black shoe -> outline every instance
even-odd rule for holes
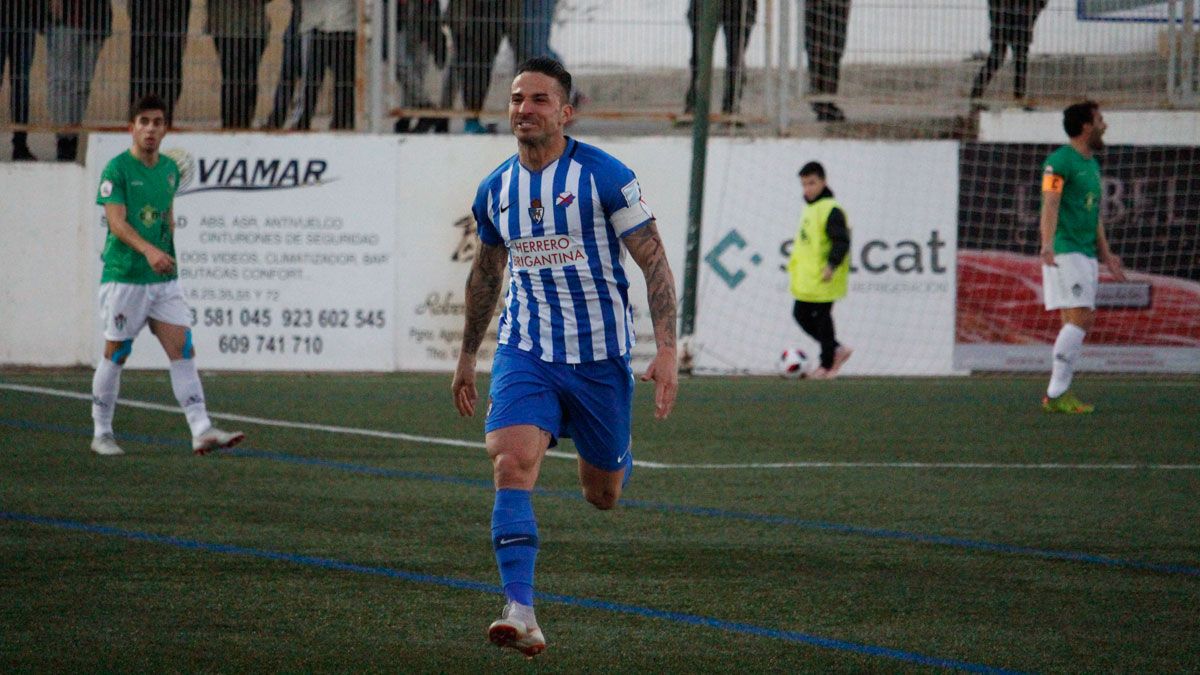
[[[78,136],[64,136],[57,139],[56,158],[59,161],[75,161],[77,157],[78,145]]]
[[[410,130],[411,119],[407,117],[398,117],[394,124],[394,133],[400,134],[405,133],[415,133],[420,132],[420,128]]]
[[[427,133],[437,129],[439,122],[446,122],[446,120],[438,118],[422,117],[417,120],[416,125],[412,128],[412,133]]]
[[[36,157],[31,152],[27,145],[23,143],[19,144],[14,143],[11,159],[14,161],[36,161]]]
[[[840,122],[845,120],[845,114],[835,104],[829,103],[814,103],[812,107],[816,115],[818,121],[825,122]]]
[[[444,118],[420,117],[411,132],[414,133],[427,133],[431,131],[434,133],[448,133],[449,125],[448,119]]]

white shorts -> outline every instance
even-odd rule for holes
[[[1054,256],[1057,266],[1042,265],[1044,301],[1046,310],[1069,308],[1085,308],[1094,309],[1098,282],[1098,263],[1096,259],[1080,253],[1067,253]]]
[[[109,341],[122,341],[135,338],[150,318],[169,324],[188,327],[192,324],[191,310],[185,302],[177,279],[164,282],[149,284],[132,284],[109,282],[101,284],[98,295],[100,314],[103,325],[103,337]]]

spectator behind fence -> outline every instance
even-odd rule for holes
[[[561,63],[562,59],[549,45],[552,24],[558,0],[511,0],[509,9],[510,13],[510,28],[508,32],[514,53],[515,64],[519,65],[531,58],[540,56],[549,57]]]
[[[810,0],[805,3],[805,42],[809,72],[809,94],[832,95],[837,93],[840,76],[840,63],[845,49],[850,8],[850,0]],[[841,109],[832,102],[815,102],[811,105],[819,121],[843,121],[845,117]]]
[[[3,78],[4,66],[8,64],[10,95],[10,122],[20,125],[29,124],[29,75],[32,63],[37,33],[44,28],[46,16],[46,0],[0,0],[0,78]],[[12,139],[12,160],[23,161],[36,159],[28,148],[27,131],[14,131]]]
[[[1003,62],[1008,46],[1012,48],[1014,67],[1014,98],[1020,102],[1025,98],[1029,48],[1032,40],[1033,27],[1040,13],[1046,7],[1046,0],[988,0],[990,52],[974,81],[970,96],[973,100],[979,98]]]
[[[757,16],[757,0],[721,0],[718,6],[720,12],[718,22],[724,33],[726,62],[724,95],[722,101],[722,112],[728,114],[738,113],[745,79],[744,68],[744,54]],[[685,104],[685,113],[691,114],[694,110],[697,82],[697,58],[699,47],[699,0],[691,0],[687,14],[688,22],[692,32],[692,51],[689,63],[691,76]]]
[[[81,126],[86,111],[97,59],[104,42],[112,33],[112,13],[111,0],[50,0],[47,28],[47,55],[48,105],[52,121],[57,126]],[[75,161],[78,150],[78,134],[74,132],[58,132],[57,137],[56,159],[60,161]]]
[[[299,33],[302,13],[300,0],[292,0],[292,11],[288,25],[282,37],[282,47],[280,71],[273,99],[272,109],[264,127],[271,129],[280,129],[285,127],[288,123],[296,86],[301,74],[302,59],[301,40]]]
[[[504,31],[504,25],[508,16],[509,0],[450,0],[447,12],[449,25],[454,45],[449,72],[443,87],[443,107],[451,107],[456,89],[461,88],[465,109],[475,114],[464,122],[464,132],[473,134],[494,133],[494,128],[484,127],[480,122],[478,116],[483,107],[490,82],[495,59]]]
[[[131,107],[148,94],[157,94],[164,100],[167,125],[173,125],[175,107],[182,91],[182,61],[187,38],[188,22],[191,6],[190,0],[128,0],[130,23],[130,79],[129,102]]]
[[[333,113],[330,129],[353,129],[355,124],[355,89],[357,10],[357,0],[299,0],[302,6],[301,16],[303,92],[299,119],[295,128],[309,129],[320,89],[323,83],[326,69],[333,70]]]
[[[258,90],[258,69],[267,43],[268,27],[265,6],[271,0],[208,0],[206,31],[212,36],[219,60],[222,80],[220,109],[222,128],[249,128],[253,120]]]
[[[396,77],[399,85],[401,106],[405,108],[432,108],[433,104],[426,90],[425,77],[431,56],[438,68],[445,68],[447,57],[447,41],[441,28],[442,16],[439,0],[399,0],[397,11],[397,44]],[[421,133],[431,130],[444,134],[448,129],[448,121],[444,118],[421,117],[415,126],[410,127],[411,120],[407,117],[399,117],[394,128],[397,133]]]

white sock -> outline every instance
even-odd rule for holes
[[[1072,323],[1065,323],[1060,331],[1053,348],[1053,361],[1051,377],[1047,391],[1047,397],[1056,398],[1068,390],[1073,377],[1075,362],[1081,350],[1086,331]]]
[[[93,378],[92,389],[93,400],[92,407],[92,416],[94,423],[94,436],[98,437],[104,434],[113,434],[112,422],[114,417],[116,403],[118,399],[122,366],[107,358],[102,358],[97,367]]]
[[[182,359],[170,362],[170,377],[175,396],[184,412],[193,437],[198,436],[212,426],[206,408],[203,391],[199,376],[193,359]]]

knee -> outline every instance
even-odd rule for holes
[[[606,488],[594,489],[596,488],[583,487],[583,497],[598,510],[611,510],[617,505],[620,495],[620,489]]]
[[[129,339],[117,342],[109,342],[106,351],[106,357],[116,364],[121,365],[125,364],[132,351],[133,340]]]
[[[532,487],[535,476],[536,461],[526,453],[511,449],[509,450],[500,450],[493,455],[494,478],[497,486],[504,487],[519,487],[527,489]]]
[[[1069,318],[1068,323],[1074,324],[1077,327],[1085,332],[1089,332],[1091,330],[1094,320],[1094,315],[1088,312],[1078,312]]]

